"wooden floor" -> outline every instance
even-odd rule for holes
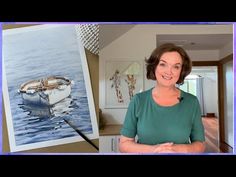
[[[202,118],[205,131],[206,147],[206,151],[204,152],[213,153],[221,152],[219,148],[219,126],[218,119],[214,117],[204,117]]]

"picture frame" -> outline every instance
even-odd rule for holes
[[[97,121],[87,61],[84,48],[81,43],[76,30],[75,25],[61,24],[45,24],[34,26],[4,30],[2,38],[3,54],[3,97],[6,116],[7,129],[9,137],[10,151],[15,152],[28,150],[82,141],[84,140],[73,128],[80,130],[84,135],[90,139],[95,139],[99,138]],[[73,127],[66,123],[68,120]]]
[[[143,91],[143,64],[141,61],[137,60],[110,60],[105,62],[105,108],[127,108],[130,101],[135,94],[140,92]]]

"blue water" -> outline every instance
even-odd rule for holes
[[[74,27],[73,25],[54,28],[50,28],[45,30],[34,31],[5,36],[3,38],[3,51],[8,89],[10,100],[10,105],[15,138],[17,146],[34,143],[60,139],[67,137],[79,136],[68,124],[66,124],[62,119],[66,119],[69,121],[85,134],[93,133],[89,109],[87,96],[81,62],[81,57],[78,49]],[[26,81],[46,77],[51,75],[64,76],[74,81],[71,94],[68,98],[50,108],[33,108],[25,106],[21,97],[17,91],[20,85]]]

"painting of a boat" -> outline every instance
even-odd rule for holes
[[[24,152],[28,150],[32,152],[49,152],[51,147],[59,145],[63,146],[69,143],[78,143],[85,140],[67,123],[63,120],[67,120],[71,123],[91,140],[99,138],[97,120],[90,78],[85,49],[81,42],[74,24],[43,24],[12,29],[4,29],[2,32],[2,84],[2,91],[6,123],[7,131],[2,135],[8,137],[5,142],[9,142],[9,148],[4,149],[7,152]],[[84,153],[84,148],[80,149],[76,144],[74,150],[67,146],[62,147],[63,152],[80,152],[81,149]],[[90,147],[87,151],[90,152]]]
[[[23,99],[23,103],[26,104],[36,105],[45,106],[51,106],[61,101],[69,96],[71,92],[71,87],[73,83],[73,81],[65,77],[57,76],[50,76],[48,77],[47,77],[35,80],[31,80],[26,82],[22,84],[21,85],[18,91],[21,95]]]

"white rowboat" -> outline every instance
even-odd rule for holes
[[[69,96],[71,92],[71,86],[74,82],[68,79],[68,78],[57,76],[52,76],[48,77],[36,80],[32,80],[22,84],[17,92],[21,93],[24,103],[24,104],[43,105],[50,106],[55,104],[59,102]]]

